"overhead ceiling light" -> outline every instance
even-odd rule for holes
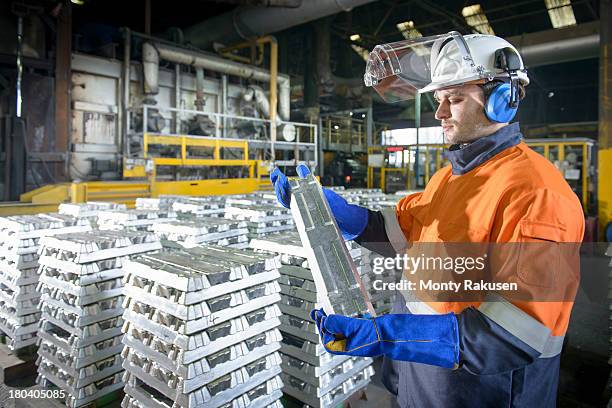
[[[476,4],[467,6],[462,9],[462,14],[466,21],[468,25],[472,27],[478,32],[482,34],[486,34],[495,35],[494,31],[490,25],[488,19],[483,10],[480,4]]]
[[[575,17],[571,3],[571,0],[544,0],[548,11],[549,17],[554,28],[559,28],[569,26],[576,25],[576,21]]]
[[[413,39],[422,37],[422,35],[420,31],[414,27],[416,26],[412,20],[396,24],[397,29],[401,32],[405,39]]]
[[[359,34],[354,34],[349,37],[351,41],[355,42],[360,40],[361,38]]]
[[[72,3],[78,5],[83,5],[85,2],[85,0],[70,0],[71,2]]]

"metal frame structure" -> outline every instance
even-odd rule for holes
[[[295,140],[290,142],[271,139],[260,139],[227,137],[228,132],[227,123],[233,120],[247,121],[265,126],[272,130],[273,121],[267,119],[194,110],[164,107],[159,107],[151,105],[143,105],[142,109],[143,115],[143,123],[147,125],[151,111],[171,113],[172,120],[177,120],[190,116],[206,116],[215,123],[215,136],[184,135],[170,132],[159,133],[153,132],[143,132],[143,138],[147,135],[160,135],[176,137],[188,136],[200,139],[219,140],[231,142],[247,142],[252,151],[259,149],[267,150],[271,154],[277,150],[293,151],[295,159],[291,160],[275,160],[269,159],[279,166],[290,166],[305,162],[311,166],[316,166],[319,160],[318,141],[318,130],[317,125],[304,123],[277,120],[274,124],[276,128],[288,125],[295,127],[296,136]],[[300,153],[304,153],[312,151],[314,159],[300,158]],[[304,130],[306,135],[301,134]]]

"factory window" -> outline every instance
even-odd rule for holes
[[[545,0],[545,2],[552,25],[555,28],[559,28],[569,26],[576,25],[576,21],[571,2],[571,0]]]
[[[478,33],[486,34],[495,35],[493,28],[491,27],[485,14],[480,4],[475,4],[473,5],[467,6],[462,9],[462,14],[468,24],[475,29]]]
[[[421,32],[417,29],[416,30],[415,25],[413,21],[408,21],[400,23],[396,24],[397,29],[401,32],[405,39],[413,39],[422,37],[422,36]]]
[[[416,128],[405,128],[401,129],[394,129],[382,132],[383,142],[384,145],[416,145],[417,139]],[[443,140],[442,127],[438,126],[432,127],[423,127],[419,128],[419,144],[442,144]]]

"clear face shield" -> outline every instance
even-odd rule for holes
[[[382,98],[389,103],[404,100],[414,99],[416,94],[428,92],[485,78],[492,78],[493,74],[485,71],[483,67],[475,65],[465,40],[460,33],[453,31],[446,34],[424,37],[376,46],[369,56],[364,77],[365,86],[373,87]]]

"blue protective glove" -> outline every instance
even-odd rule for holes
[[[459,339],[457,317],[452,313],[440,315],[389,314],[374,318],[354,318],[332,314],[328,316],[322,309],[316,309],[311,312],[311,317],[315,322],[319,331],[325,349],[332,354],[336,354],[367,357],[373,357],[384,354],[392,359],[428,364],[448,368],[457,368],[459,361]]]
[[[333,215],[345,240],[353,240],[363,233],[367,225],[369,214],[367,209],[356,205],[350,204],[343,198],[331,190],[323,188],[323,192],[327,200]],[[291,196],[291,187],[288,178],[276,167],[270,175],[271,181],[274,187],[278,202],[286,208],[290,208]],[[304,178],[310,174],[310,170],[304,165],[298,165],[296,171],[301,178]]]

